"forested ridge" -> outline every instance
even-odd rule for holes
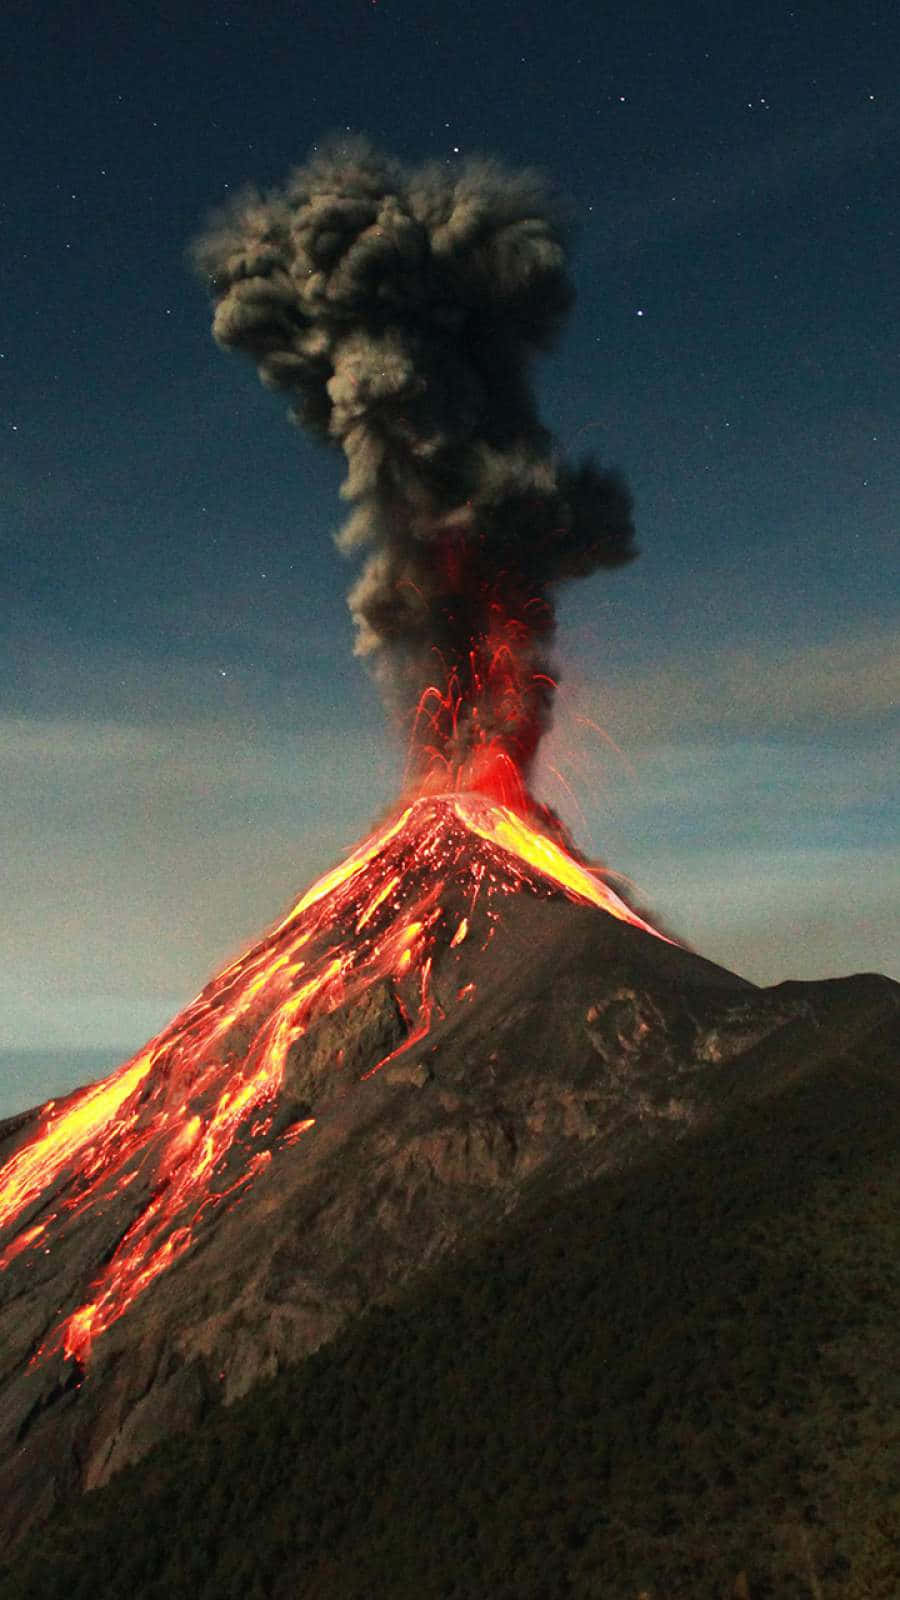
[[[366,1600],[383,1595],[399,1600],[678,1597],[845,1597],[849,1600],[895,1600],[900,1587],[900,1437],[895,1330],[900,1324],[900,1166],[896,1102],[884,1093],[888,1062],[864,1071],[846,1062],[764,1104],[742,1109],[725,1130],[684,1142],[654,1164],[566,1191],[544,1184],[507,1228],[418,1280],[392,1305],[376,1306],[325,1348],[164,1446],[42,1529],[0,1574],[0,1600]]]

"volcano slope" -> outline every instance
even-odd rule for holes
[[[319,1350],[321,1389],[346,1409],[327,1350],[376,1348],[365,1308],[392,1303],[410,1327],[409,1296],[444,1272],[482,1283],[495,1241],[517,1237],[511,1287],[493,1258],[499,1297],[490,1340],[502,1410],[526,1376],[515,1355],[520,1327],[535,1323],[527,1279],[542,1276],[560,1356],[551,1383],[543,1355],[515,1405],[562,1418],[544,1463],[496,1465],[503,1488],[481,1495],[539,1551],[540,1496],[577,1436],[593,1440],[589,1491],[569,1484],[565,1563],[548,1551],[505,1592],[495,1571],[490,1593],[589,1593],[598,1571],[612,1594],[669,1570],[671,1584],[716,1578],[766,1534],[777,1571],[776,1523],[807,1552],[811,1515],[822,1582],[839,1581],[857,1557],[881,1572],[896,1556],[898,1534],[885,1379],[891,1348],[880,1308],[896,1259],[845,1230],[836,1256],[797,1262],[784,1221],[828,1195],[829,1218],[858,1215],[862,1151],[876,1206],[897,1134],[897,986],[873,976],[760,990],[655,934],[542,832],[537,856],[516,819],[495,805],[439,798],[417,803],[313,888],[267,938],[228,969],[150,1047],[97,1089],[4,1125],[0,1193],[4,1197],[0,1507],[7,1543],[179,1432],[239,1424],[264,1402],[247,1391]],[[329,1521],[303,1533],[303,1577],[287,1555],[260,1592],[373,1593],[340,1586],[381,1536],[356,1518],[330,1549]],[[431,1589],[420,1588],[420,1557],[396,1550],[375,1584],[380,1593],[452,1593],[438,1569]],[[448,1385],[419,1355],[405,1400],[392,1364],[391,1392],[406,1422]],[[537,1269],[527,1251],[556,1228],[576,1239],[574,1273]],[[876,1503],[856,1516],[851,1554],[822,1541],[845,1536],[848,1485],[872,1479]],[[488,1547],[477,1562],[477,1501],[463,1502],[473,1570],[460,1593],[488,1592]],[[459,1391],[483,1409],[482,1438],[505,1437],[482,1380],[462,1373]],[[297,1469],[309,1496],[310,1453],[327,1481],[327,1426],[305,1396],[320,1425]],[[460,1504],[452,1449],[424,1501]],[[691,1364],[723,1385],[696,1413],[677,1399],[692,1389]],[[387,1493],[398,1464],[383,1447],[367,1469],[369,1494]],[[724,1295],[707,1349],[694,1333],[721,1275]],[[427,1438],[395,1440],[413,1477]],[[796,1356],[786,1379],[761,1333]],[[668,1490],[646,1482],[664,1450]],[[872,1555],[856,1549],[873,1516]],[[232,1593],[221,1570],[208,1594]],[[371,1390],[355,1425],[363,1438]],[[440,1283],[426,1304],[442,1307]]]

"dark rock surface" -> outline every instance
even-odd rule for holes
[[[719,1126],[747,1102],[776,1102],[788,1087],[839,1062],[884,1070],[884,1094],[896,1099],[900,1078],[895,1074],[900,986],[871,974],[760,990],[694,954],[558,895],[544,898],[511,896],[495,935],[435,962],[434,987],[440,1010],[427,1037],[367,1079],[367,1070],[404,1042],[407,1024],[389,981],[371,986],[360,1000],[325,1015],[290,1052],[269,1140],[274,1157],[233,1205],[215,1208],[191,1247],[98,1339],[85,1372],[59,1354],[32,1364],[33,1353],[128,1226],[137,1201],[127,1189],[107,1212],[90,1211],[60,1247],[11,1260],[0,1283],[0,1535],[12,1541],[67,1499],[143,1456],[149,1448],[321,1345],[374,1300],[387,1299],[420,1270],[515,1212],[542,1182],[564,1188],[646,1162],[663,1149]],[[281,1130],[312,1115],[317,1123],[293,1144],[278,1143]],[[28,1127],[27,1118],[0,1128],[10,1150]]]

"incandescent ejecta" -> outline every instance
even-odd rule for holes
[[[627,561],[633,555],[630,495],[617,474],[562,461],[538,416],[531,380],[531,358],[551,346],[573,298],[563,208],[544,178],[532,171],[510,171],[491,159],[408,168],[358,138],[329,142],[270,195],[247,192],[211,223],[192,251],[215,299],[214,336],[221,345],[250,355],[265,385],[291,395],[293,420],[343,447],[349,469],[341,493],[354,507],[337,537],[342,550],[369,549],[350,596],[359,654],[372,656],[389,702],[410,730],[414,780],[433,788],[482,787],[509,801],[521,796],[556,690],[548,659],[557,583]]]
[[[632,533],[627,492],[615,475],[560,462],[538,417],[528,379],[530,357],[551,341],[571,300],[560,208],[542,178],[485,161],[409,170],[356,140],[330,145],[268,199],[245,194],[193,248],[216,298],[214,330],[219,343],[251,354],[265,382],[292,394],[296,419],[343,446],[349,466],[343,494],[354,506],[338,542],[371,547],[350,597],[361,653],[370,654],[411,731],[412,789],[396,812],[307,893],[275,929],[211,981],[194,1003],[116,1073],[17,1126],[0,1178],[0,1268],[28,1274],[35,1260],[96,1230],[102,1243],[87,1275],[78,1266],[51,1322],[35,1335],[32,1365],[61,1354],[83,1372],[93,1346],[261,1177],[274,1155],[318,1123],[320,1110],[291,1093],[297,1060],[323,1018],[387,994],[389,1048],[369,1054],[362,1081],[425,1040],[471,1002],[481,978],[460,971],[473,942],[483,956],[500,924],[500,904],[510,895],[589,905],[647,935],[657,932],[572,854],[561,828],[528,793],[529,771],[555,688],[547,663],[555,583],[629,558]],[[347,1092],[353,1072],[342,1047],[328,1067],[329,1091]]]
[[[651,925],[572,849],[561,826],[529,793],[530,770],[556,689],[549,663],[556,584],[632,555],[629,495],[616,475],[561,461],[538,418],[529,379],[532,356],[549,345],[571,300],[562,212],[543,179],[483,161],[411,171],[357,140],[332,143],[267,199],[248,194],[211,225],[194,254],[214,293],[216,339],[253,356],[265,383],[291,394],[295,419],[344,448],[351,513],[338,542],[369,548],[350,598],[359,636],[410,736],[407,782],[394,810],[132,1058],[103,1080],[0,1123],[0,1542],[5,1548],[53,1510],[326,1344],[370,1306],[389,1310],[366,1336],[387,1343],[388,1411],[403,1418],[399,1447],[419,1461],[403,1396],[404,1328],[434,1330],[430,1307],[394,1318],[392,1301],[423,1269],[455,1254],[475,1283],[474,1341],[492,1321],[516,1330],[518,1300],[483,1295],[495,1263],[510,1286],[535,1276],[520,1263],[569,1260],[560,1196],[579,1187],[611,1270],[570,1279],[590,1314],[583,1327],[592,1365],[579,1368],[568,1415],[581,1430],[590,1381],[616,1366],[619,1389],[597,1388],[585,1517],[622,1553],[612,1485],[621,1477],[626,1514],[636,1501],[628,1453],[613,1455],[642,1397],[670,1431],[642,1439],[690,1438],[692,1476],[718,1493],[698,1519],[715,1544],[746,1490],[730,1468],[735,1437],[757,1488],[780,1461],[784,1492],[760,1502],[765,1527],[806,1504],[863,1367],[886,1346],[883,1321],[851,1329],[849,1376],[838,1362],[843,1304],[872,1303],[868,1257],[845,1288],[806,1270],[823,1236],[801,1226],[793,1278],[812,1285],[798,1303],[812,1331],[802,1357],[813,1373],[809,1414],[827,1417],[821,1438],[797,1409],[806,1370],[778,1390],[742,1329],[770,1301],[782,1332],[785,1268],[771,1273],[773,1222],[822,1210],[824,1137],[836,1138],[833,1207],[855,1218],[842,1147],[853,1148],[868,1191],[873,1127],[885,1150],[900,989],[873,976],[761,990],[692,953]],[[278,1561],[297,1561],[317,1592],[333,1592],[332,1510],[343,1488],[286,1543],[279,1512]],[[686,1575],[689,1569],[667,1476],[644,1524]],[[698,1232],[713,1219],[712,1259],[739,1263],[712,1321],[710,1287],[695,1277]],[[524,1394],[529,1415],[556,1407],[561,1346],[549,1323],[549,1388],[536,1400],[507,1373],[500,1401]],[[703,1350],[734,1351],[691,1409],[683,1407],[684,1373]],[[865,1426],[859,1452],[822,1491],[822,1504],[843,1505],[880,1436]],[[194,1537],[193,1500],[172,1547],[191,1575],[209,1565],[211,1543]],[[717,1398],[749,1388],[751,1420],[744,1436],[719,1416]],[[719,1238],[720,1215],[690,1197],[725,1176],[730,1233]],[[544,1256],[523,1256],[508,1225],[557,1236]],[[551,1475],[552,1564],[560,1557],[558,1500],[571,1532],[569,1499]],[[646,1274],[620,1266],[661,1225]],[[597,1317],[611,1308],[608,1362],[593,1349]],[[741,1210],[746,1194],[775,1175],[764,1209]],[[875,1416],[866,1377],[853,1414]],[[83,1538],[71,1550],[75,1586],[85,1561]],[[433,1525],[432,1477],[426,1481],[423,1527]],[[36,1550],[37,1594],[47,1575],[44,1546]],[[450,1373],[461,1327],[454,1293]],[[330,1415],[319,1406],[313,1426],[314,1448]]]

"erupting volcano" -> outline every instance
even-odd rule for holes
[[[368,544],[370,553],[350,595],[359,653],[371,656],[410,751],[397,812],[301,898],[278,926],[219,975],[157,1038],[105,1080],[0,1128],[0,1257],[8,1303],[29,1304],[27,1373],[63,1368],[62,1391],[80,1384],[104,1335],[200,1247],[294,1145],[321,1137],[346,1099],[403,1057],[424,1072],[441,1034],[475,1003],[507,904],[542,900],[581,906],[652,938],[655,932],[575,853],[554,817],[531,796],[528,780],[557,686],[548,658],[558,583],[631,559],[630,497],[616,474],[562,462],[538,419],[528,374],[532,356],[551,343],[571,300],[563,208],[541,177],[484,160],[412,170],[353,139],[327,145],[277,193],[243,195],[195,244],[194,261],[212,292],[216,341],[253,357],[265,384],[291,394],[294,419],[343,448],[349,469],[342,493],[355,507],[337,542],[347,552]],[[55,1268],[50,1318],[42,1284]]]
[[[541,178],[482,161],[409,170],[358,140],[329,145],[267,198],[249,192],[211,225],[194,252],[212,294],[217,342],[252,356],[266,385],[290,393],[294,418],[345,451],[352,513],[337,543],[369,552],[349,597],[360,653],[370,657],[410,753],[394,812],[304,894],[271,931],[224,969],[154,1040],[104,1080],[0,1125],[0,1544],[180,1431],[326,1343],[366,1308],[400,1295],[416,1274],[524,1217],[544,1223],[565,1188],[637,1175],[678,1140],[733,1137],[720,1163],[740,1177],[746,1135],[739,1109],[763,1106],[772,1135],[789,1087],[816,1073],[839,1084],[834,1104],[848,1103],[842,1074],[868,1075],[877,1120],[888,1105],[887,1040],[900,1006],[897,986],[870,977],[758,990],[653,929],[580,854],[530,788],[557,686],[551,657],[556,586],[633,556],[629,495],[617,475],[561,461],[539,420],[529,381],[530,358],[550,343],[571,300],[562,209]],[[670,1275],[678,1308],[659,1300],[649,1319],[662,1325],[696,1299],[692,1262],[678,1258]],[[627,1426],[637,1397],[656,1392],[645,1373],[628,1391]],[[591,1518],[598,1472],[607,1440],[590,1464]],[[587,1324],[568,1355],[595,1340]],[[560,1546],[574,1549],[567,1509]],[[578,1430],[591,1408],[578,1389]],[[757,1382],[750,1366],[730,1386]]]

